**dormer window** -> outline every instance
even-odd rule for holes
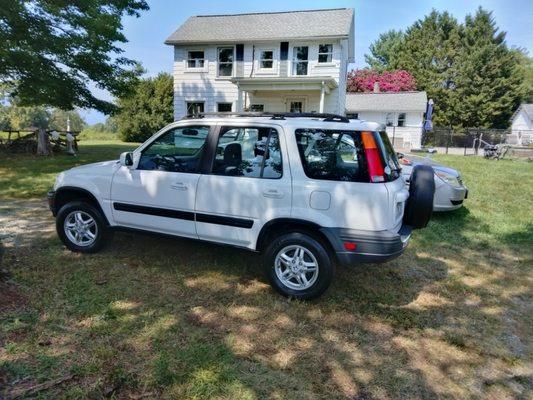
[[[309,50],[308,46],[295,46],[293,49],[293,66],[292,75],[308,75],[308,54]]]
[[[222,47],[218,49],[218,77],[231,77],[233,72],[234,51],[233,47]]]
[[[260,58],[259,63],[260,61],[260,69],[273,69],[274,61],[274,51],[272,50],[264,50],[260,52]]]
[[[188,51],[187,68],[204,68],[205,59],[204,56],[204,51]]]
[[[333,49],[333,45],[331,44],[320,44],[319,46],[318,59],[318,63],[331,63],[332,61]]]

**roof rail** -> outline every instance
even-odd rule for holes
[[[308,113],[272,112],[201,112],[203,113],[190,114],[181,119],[198,119],[211,116],[224,117],[269,117],[272,119],[282,120],[288,118],[319,118],[326,122],[340,122],[349,123],[350,121],[347,117],[340,115],[329,113],[316,113],[312,112]]]

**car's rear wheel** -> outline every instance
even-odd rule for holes
[[[307,234],[299,232],[291,232],[278,237],[267,247],[264,257],[264,268],[271,284],[276,291],[285,296],[305,300],[312,299],[318,297],[330,286],[334,273],[334,266],[326,248],[320,241]]]
[[[73,201],[63,206],[59,211],[56,218],[56,228],[58,235],[67,248],[75,252],[92,253],[96,252],[102,248],[109,237],[109,230],[104,217],[101,212],[91,204],[81,201]]]

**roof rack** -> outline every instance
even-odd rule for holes
[[[324,122],[338,122],[349,123],[350,121],[347,117],[340,115],[329,113],[297,113],[283,112],[279,113],[273,112],[202,112],[204,113],[190,114],[182,119],[198,119],[211,116],[224,117],[269,117],[274,120],[283,120],[287,118],[318,118],[323,119]]]

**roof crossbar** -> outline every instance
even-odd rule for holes
[[[223,117],[269,117],[272,119],[282,120],[288,118],[312,118],[323,119],[324,122],[340,122],[349,123],[350,121],[347,117],[340,115],[329,113],[316,113],[312,112],[310,113],[270,112],[202,112],[204,113],[190,114],[182,119],[198,119],[212,116]]]

